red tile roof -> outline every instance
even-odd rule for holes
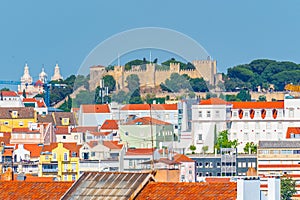
[[[55,134],[70,134],[69,131],[69,130],[68,126],[56,126],[55,130]]]
[[[111,131],[108,131],[104,132],[91,132],[89,133],[95,136],[106,136],[112,133]]]
[[[110,109],[108,105],[108,104],[85,104],[81,105],[82,112],[85,113],[110,113]]]
[[[126,155],[152,155],[152,153],[156,150],[152,148],[130,148],[128,149],[127,150]]]
[[[3,152],[2,156],[12,156],[13,152],[13,149],[4,149],[4,154]]]
[[[199,104],[200,105],[225,105],[230,104],[230,103],[222,99],[218,98],[212,98],[205,100],[201,100]]]
[[[179,162],[195,162],[195,161],[185,155],[181,154],[177,154],[173,157],[174,159],[174,161]]]
[[[120,109],[123,110],[150,110],[150,106],[151,106],[151,110],[177,110],[177,104],[128,104],[124,106]]]
[[[11,133],[9,132],[4,132],[2,137],[0,137],[0,145],[3,141],[4,144],[9,144],[10,143]]]
[[[58,200],[66,193],[68,189],[72,186],[73,182],[38,182],[18,181],[0,181],[0,199],[33,199],[38,200],[42,199],[53,200]]]
[[[91,141],[86,143],[92,148],[98,145],[100,143],[97,141]]]
[[[42,146],[40,146],[36,144],[24,144],[24,149],[28,150],[30,153],[30,157],[33,158],[39,157],[42,150]]]
[[[193,199],[208,200],[222,199],[231,200],[235,200],[237,197],[237,190],[236,188],[237,184],[232,182],[226,183],[189,183],[179,182],[175,183],[167,182],[169,183],[157,182],[149,182],[145,187],[137,196],[135,199],[140,200],[149,199],[154,200],[158,200],[162,199],[167,200],[189,200]]]
[[[300,134],[300,127],[288,127],[286,134],[286,138],[291,138],[291,134]]]
[[[220,177],[206,177],[205,180],[206,182],[211,183],[223,183],[230,182],[230,178]]]
[[[42,107],[46,107],[46,105],[43,99],[41,98],[42,99],[28,98],[24,98],[23,101],[25,103],[37,103],[37,107],[42,108]]]
[[[39,130],[31,130],[28,128],[13,128],[12,131],[12,133],[39,133]]]
[[[284,102],[282,101],[278,101],[276,102],[231,102],[233,110],[234,109],[240,109],[238,108],[244,109],[242,108],[251,109],[274,109],[272,108],[283,109],[284,107]]]
[[[0,94],[1,95],[4,97],[15,97],[19,95],[14,91],[1,91]]]
[[[72,129],[71,132],[83,132],[90,131],[90,132],[94,131],[98,131],[98,127],[96,126],[79,126],[77,127]]]
[[[105,120],[100,129],[111,130],[117,130],[118,128],[118,121],[116,120]]]
[[[154,118],[148,117],[140,117],[142,118],[138,118],[134,120],[130,121],[124,124],[127,125],[152,125],[150,124],[155,125],[170,125],[172,124],[164,121],[162,121]]]
[[[122,149],[123,148],[123,144],[118,144],[118,142],[116,141],[103,141],[103,145],[109,148],[110,149]]]

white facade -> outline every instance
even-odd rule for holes
[[[0,94],[0,107],[24,107],[24,103],[23,105],[22,99],[16,92],[12,91],[1,91]]]
[[[192,105],[192,133],[193,143],[196,147],[196,152],[198,153],[202,152],[203,146],[208,146],[208,152],[213,152],[214,148],[215,140],[219,132],[224,131],[222,130],[227,130],[227,122],[229,121],[229,117],[230,105],[226,105],[226,102],[220,104],[212,101],[212,103],[201,103],[198,105]]]

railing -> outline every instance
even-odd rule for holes
[[[58,172],[58,168],[52,169],[48,169],[42,168],[42,172]]]

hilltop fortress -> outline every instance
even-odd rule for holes
[[[170,69],[166,70],[162,70],[156,69],[156,65],[152,63],[146,65],[146,69],[144,69],[140,66],[132,66],[132,70],[125,70],[125,66],[114,66],[114,70],[108,70],[103,66],[94,66],[90,67],[90,89],[94,89],[100,85],[100,81],[105,75],[109,75],[113,76],[116,81],[116,90],[123,90],[126,86],[126,79],[128,75],[135,74],[139,76],[140,82],[140,87],[156,87],[165,82],[166,79],[170,78],[172,73],[177,73],[181,75],[185,74],[192,78],[199,78],[203,77],[205,81],[212,85],[216,85],[220,79],[222,80],[221,74],[217,74],[216,65],[216,60],[206,59],[208,60],[196,60],[192,62],[196,69],[186,70],[180,70],[180,63],[170,63]]]

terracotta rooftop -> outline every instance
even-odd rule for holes
[[[13,119],[12,117],[12,113],[13,111],[17,111],[18,112],[17,115],[18,115],[17,118],[13,118],[16,119],[33,119],[34,117],[34,108],[30,107],[0,107],[0,119]]]
[[[282,101],[279,101],[275,102],[231,102],[233,110],[234,109],[267,109],[272,109],[276,108],[279,109],[283,109],[284,107],[284,102]]]
[[[105,120],[100,129],[105,130],[103,129],[108,130],[117,130],[118,128],[118,121],[116,120]]]
[[[5,148],[3,153],[2,156],[12,156],[13,152],[13,149],[7,149]]]
[[[54,121],[52,115],[48,114],[49,115],[37,115],[37,121],[40,123],[50,123],[54,124]]]
[[[39,130],[31,130],[28,128],[13,128],[12,131],[12,133],[39,133]]]
[[[39,157],[42,150],[42,146],[40,146],[36,144],[24,144],[24,149],[28,150],[30,153],[30,157],[33,158]]]
[[[118,141],[103,141],[103,145],[109,148],[110,149],[122,149],[123,148],[123,144],[118,144]]]
[[[83,113],[110,113],[110,109],[108,104],[85,104],[81,105],[82,114]]]
[[[62,123],[62,119],[64,118],[68,118],[69,120],[69,125],[73,125],[73,126],[77,125],[77,124],[74,113],[68,112],[56,112],[52,113],[55,125],[57,126],[61,126],[63,125]]]
[[[179,162],[195,162],[195,161],[185,155],[181,154],[177,154],[173,157],[174,159],[174,161]]]
[[[154,118],[148,117],[140,117],[142,118],[138,118],[128,122],[123,125],[152,125],[150,124],[155,125],[171,125],[171,123],[159,120]]]
[[[89,133],[95,136],[106,136],[112,133],[111,131],[108,131],[104,132],[91,132]]]
[[[68,126],[56,126],[55,129],[55,134],[70,134],[69,131],[69,130]]]
[[[37,107],[41,108],[46,107],[46,105],[43,99],[41,98],[42,99],[30,98],[25,98],[21,101],[23,101],[23,103],[36,103],[37,105]]]
[[[155,150],[156,149],[148,148],[128,148],[126,154],[127,155],[139,155],[137,156],[142,155],[152,155],[152,154]]]
[[[68,189],[72,186],[73,182],[40,182],[18,181],[0,181],[0,199],[33,199],[38,200],[42,199],[53,200],[59,200]]]
[[[4,144],[9,144],[10,143],[11,133],[9,132],[5,132],[1,134],[3,135],[0,136],[0,145],[3,141]]]
[[[99,142],[94,140],[94,141],[87,142],[88,145],[92,148],[98,145],[99,143]]]
[[[14,91],[0,91],[0,96],[7,97],[16,97],[19,95]]]
[[[199,104],[200,105],[226,105],[230,104],[230,103],[222,99],[218,98],[212,98],[205,100],[201,100]]]
[[[69,151],[69,155],[72,156],[72,153],[75,152],[77,157],[78,155],[79,157],[79,152],[81,147],[83,146],[81,145],[77,145],[77,143],[62,143],[64,148],[68,149]],[[52,152],[52,150],[58,147],[58,143],[52,143],[49,145],[44,145],[42,148],[42,152]]]
[[[177,110],[177,104],[128,104],[124,106],[120,109],[123,110],[150,110],[150,106],[151,108],[151,110]]]
[[[79,126],[74,128],[70,131],[73,132],[84,132],[88,131],[93,132],[91,131],[95,132],[98,131],[98,127],[96,126]]]
[[[236,183],[231,182],[229,183],[187,183],[181,182],[173,183],[169,182],[164,183],[160,182],[149,182],[141,192],[137,195],[136,200],[143,200],[147,199],[156,200],[164,199],[165,200],[175,200],[173,199],[188,200],[196,199],[203,200],[214,200],[218,199],[231,200],[235,200],[237,197]]]
[[[291,134],[296,134],[294,135],[299,134],[300,134],[300,127],[288,127],[286,134],[286,138],[291,138]]]

